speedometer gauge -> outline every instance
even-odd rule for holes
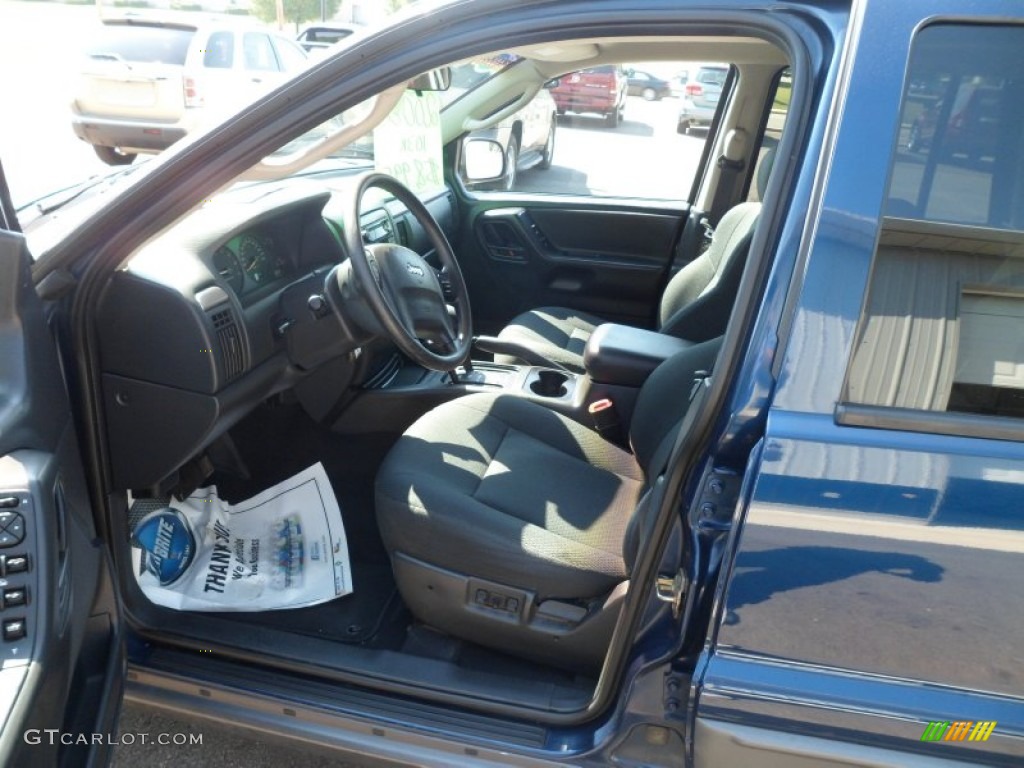
[[[270,261],[270,256],[261,238],[253,235],[244,235],[239,242],[239,257],[244,270],[254,284],[259,285],[271,276],[266,272]]]
[[[273,239],[268,235],[260,233],[242,235],[238,244],[238,252],[242,266],[250,282],[256,286],[268,284],[284,276],[286,272],[286,265],[283,257],[279,252]]]
[[[241,292],[244,280],[242,267],[235,253],[225,245],[216,250],[212,259],[217,275],[228,284],[231,289],[237,294]]]

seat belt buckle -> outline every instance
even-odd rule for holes
[[[604,398],[593,402],[588,407],[588,411],[593,421],[595,429],[602,437],[611,442],[621,445],[623,440],[622,428],[617,411],[613,402],[610,398]]]

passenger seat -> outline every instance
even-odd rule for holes
[[[724,332],[732,309],[761,207],[759,202],[746,202],[734,206],[722,216],[708,248],[671,278],[662,294],[658,314],[658,331],[675,337],[698,342],[721,336]],[[538,356],[577,372],[584,372],[583,353],[588,339],[597,327],[607,321],[595,315],[561,307],[543,307],[520,314],[498,334],[498,338],[535,351]],[[762,199],[775,156],[772,149],[762,160],[755,180]],[[513,356],[496,354],[495,362],[516,363],[522,362]]]

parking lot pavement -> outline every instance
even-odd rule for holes
[[[201,724],[186,722],[169,718],[137,705],[126,703],[120,720],[120,731],[123,744],[115,748],[111,768],[126,768],[143,765],[149,768],[179,768],[183,766],[215,766],[219,768],[280,768],[280,766],[301,764],[305,768],[356,768],[351,764],[343,763],[322,755],[294,749],[257,739],[249,735]],[[147,734],[147,742],[156,739],[159,734],[167,734],[166,741],[191,741],[201,737],[201,744],[141,744],[140,734]]]
[[[684,136],[676,132],[679,103],[674,97],[648,103],[639,97],[628,97],[622,123],[610,129],[599,116],[567,115],[558,120],[553,164],[546,170],[531,169],[521,174],[514,191],[606,196],[636,197],[646,199],[683,199],[687,197],[697,171],[704,142],[704,136]]]

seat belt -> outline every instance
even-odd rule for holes
[[[716,165],[719,170],[717,186],[709,210],[705,212],[697,212],[692,210],[684,227],[682,235],[677,243],[669,273],[669,279],[684,266],[698,257],[710,246],[715,227],[728,208],[732,207],[735,197],[735,191],[741,175],[746,168],[747,132],[738,128],[730,130],[725,139],[723,151],[716,161]]]
[[[747,166],[748,133],[739,127],[729,131],[725,139],[722,153],[715,162],[720,172],[708,216],[711,226],[716,226],[723,215],[735,202],[735,193],[740,176]]]

